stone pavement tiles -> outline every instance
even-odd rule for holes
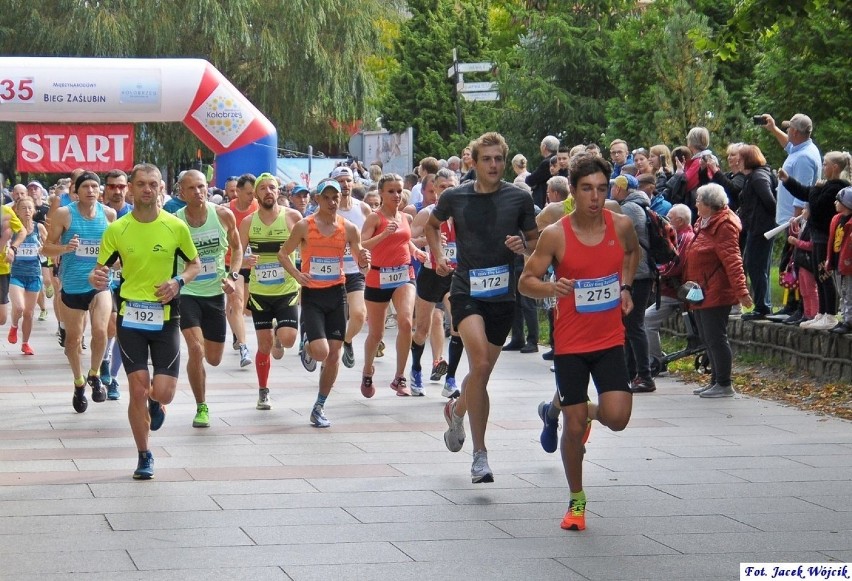
[[[537,403],[553,394],[553,376],[538,354],[503,353],[490,383],[491,415],[487,438],[495,484],[470,484],[471,442],[457,455],[444,449],[441,386],[428,383],[425,398],[399,398],[390,388],[394,353],[391,329],[385,358],[376,360],[376,397],[366,401],[358,391],[364,334],[356,340],[356,369],[344,369],[325,409],[333,427],[318,431],[308,421],[318,375],[305,373],[294,350],[272,365],[272,411],[257,411],[254,367],[241,370],[229,345],[222,366],[208,369],[211,428],[193,430],[194,400],[183,373],[163,429],[151,436],[157,478],[144,483],[131,480],[136,455],[126,416],[127,398],[90,405],[86,414],[73,413],[69,370],[53,334],[53,323],[36,323],[33,357],[21,356],[18,345],[0,344],[0,579],[30,580],[194,579],[371,579],[424,580],[453,578],[594,580],[737,579],[740,561],[852,561],[852,425],[750,397],[704,401],[690,394],[693,387],[660,377],[656,393],[635,396],[632,422],[624,432],[613,433],[597,424],[593,429],[584,466],[588,503],[586,532],[561,531],[558,524],[567,507],[567,487],[558,454],[544,454],[538,443]]]

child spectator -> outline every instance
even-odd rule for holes
[[[852,219],[852,185],[842,189],[836,196],[835,207],[838,213],[831,221],[828,249],[825,269],[827,273],[837,271],[840,276],[840,308],[841,320],[830,332],[844,334],[852,332]]]
[[[801,316],[785,322],[787,324],[799,325],[804,328],[809,327],[809,322],[813,320],[819,311],[819,299],[812,257],[813,244],[811,240],[811,227],[809,219],[809,210],[805,209],[799,218],[794,219],[790,224],[790,234],[787,242],[794,247],[792,259],[797,271],[799,290],[803,305],[803,311]]]

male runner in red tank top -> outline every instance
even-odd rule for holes
[[[519,282],[519,291],[532,298],[558,297],[554,317],[555,363],[557,393],[551,404],[542,401],[538,412],[544,423],[541,442],[546,452],[555,452],[559,412],[561,408],[565,424],[561,444],[562,459],[570,489],[570,505],[561,525],[564,530],[585,530],[585,494],[582,487],[582,460],[591,420],[595,419],[615,431],[624,430],[629,420],[632,408],[632,396],[624,352],[625,333],[622,318],[634,308],[630,291],[640,255],[636,233],[629,218],[605,209],[610,169],[608,162],[598,157],[585,155],[574,158],[570,170],[571,187],[576,206],[573,212],[544,229],[535,250],[526,265]],[[598,404],[590,403],[587,394],[590,375],[594,381],[598,394]],[[555,265],[555,281],[542,280],[550,264]]]

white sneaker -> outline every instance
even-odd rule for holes
[[[448,425],[448,429],[444,432],[444,442],[450,452],[457,452],[461,450],[466,436],[464,426],[464,418],[456,416],[454,412],[457,400],[451,400],[446,403],[444,410],[444,418]]]
[[[483,450],[473,452],[473,461],[471,469],[471,475],[472,483],[490,483],[494,482],[493,473],[490,469],[487,458],[487,451]]]
[[[812,328],[814,324],[822,320],[824,314],[820,313],[815,315],[812,319],[802,322],[799,326],[799,328]]]
[[[828,330],[833,328],[837,324],[837,320],[835,315],[829,314],[823,314],[821,318],[815,319],[816,322],[808,327],[809,329],[816,330]]]

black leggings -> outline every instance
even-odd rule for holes
[[[819,300],[819,313],[825,313],[835,315],[837,312],[837,291],[833,277],[828,277],[825,281],[821,281],[816,275],[818,296]],[[825,262],[827,255],[827,243],[818,242],[814,242],[811,251],[814,267],[818,269],[818,265]]]

